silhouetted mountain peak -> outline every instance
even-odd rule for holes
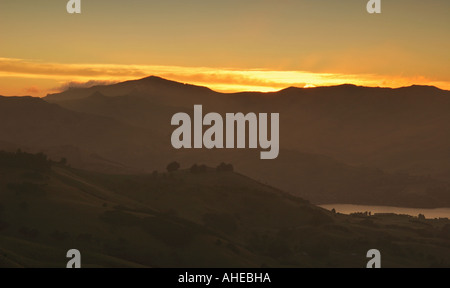
[[[140,79],[135,81],[150,81],[156,83],[163,83],[167,84],[174,83],[180,83],[175,81],[170,80],[157,76],[152,75]]]
[[[114,84],[112,86],[135,85],[144,85],[145,88],[148,89],[175,88],[190,88],[206,90],[210,90],[209,88],[201,86],[194,85],[186,83],[183,83],[171,80],[156,76],[150,76],[136,80],[132,80]]]
[[[412,86],[402,87],[398,89],[409,90],[424,92],[431,91],[429,92],[442,91],[446,91],[434,86],[424,85],[410,85]]]
[[[343,84],[341,85],[327,86],[323,86],[307,88],[292,86],[275,93],[278,93],[286,95],[290,95],[308,93],[317,93],[324,92],[342,94],[342,93],[351,92],[357,91],[363,89],[381,89],[379,88],[373,88],[361,86],[359,86],[352,84]]]
[[[210,93],[214,91],[206,87],[182,83],[155,76],[150,76],[141,79],[122,82],[110,85],[98,86],[87,88],[70,89],[60,93],[46,95],[45,99],[49,101],[59,101],[79,99],[86,98],[92,96],[97,92],[99,92],[104,96],[109,97],[113,96],[136,95],[142,95],[146,96],[151,95],[172,95],[176,94],[180,96],[187,94],[193,94]]]

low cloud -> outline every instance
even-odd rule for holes
[[[91,81],[83,82],[75,82],[73,81],[67,82],[61,85],[50,90],[52,92],[60,92],[75,88],[89,88],[95,86],[109,85],[117,83],[119,81],[103,80],[89,80]]]
[[[41,89],[39,87],[35,86],[30,86],[32,87],[28,87],[24,89],[26,93],[31,94],[29,95],[34,95],[40,93],[41,91]]]

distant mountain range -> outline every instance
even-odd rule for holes
[[[187,168],[195,163],[213,165],[223,162],[232,163],[237,171],[263,182],[308,199],[314,203],[338,203],[407,206],[412,207],[450,207],[450,126],[450,91],[424,86],[414,86],[396,89],[359,87],[352,85],[311,88],[289,88],[273,93],[248,92],[227,94],[213,91],[208,88],[179,83],[156,77],[142,79],[110,85],[87,88],[75,88],[40,99],[27,97],[0,97],[0,148],[11,149],[18,147],[32,151],[44,151],[55,158],[66,157],[72,166],[95,171],[115,173],[136,173],[163,170],[168,163],[175,160]],[[205,112],[255,112],[280,113],[280,157],[274,161],[260,160],[256,155],[257,151],[245,150],[176,150],[171,147],[170,138],[173,128],[170,124],[171,116],[178,112],[192,113],[193,104],[202,104]]]

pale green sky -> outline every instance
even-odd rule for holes
[[[17,59],[56,64],[79,64],[152,65],[186,67],[231,68],[241,70],[255,69],[362,75],[379,75],[385,80],[389,77],[402,77],[411,81],[450,82],[450,0],[382,0],[382,14],[372,15],[366,12],[367,0],[229,0],[225,1],[205,0],[166,0],[162,1],[136,0],[119,1],[113,0],[82,0],[82,15],[67,15],[65,0],[0,0],[0,58]],[[0,64],[0,78],[10,71]]]

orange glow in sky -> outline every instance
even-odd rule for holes
[[[417,0],[383,1],[383,13],[376,15],[367,14],[366,1],[356,0],[337,1],[333,0],[314,1],[310,0],[283,1],[263,0],[254,1],[230,0],[226,1],[186,0],[155,1],[129,0],[107,0],[83,1],[82,14],[74,15],[66,13],[66,1],[53,0],[41,1],[22,0],[18,1],[0,1],[0,95],[21,95],[44,96],[48,93],[58,92],[72,82],[98,84],[137,79],[153,75],[176,81],[205,86],[222,92],[251,91],[276,91],[290,86],[309,87],[328,85],[352,84],[376,87],[398,87],[414,85],[431,85],[450,90],[450,16],[450,0],[421,1]]]
[[[399,76],[388,76],[365,74],[358,75],[331,73],[317,73],[302,71],[281,71],[261,69],[251,69],[247,70],[224,68],[190,67],[168,66],[100,64],[66,64],[5,58],[0,58],[0,84],[6,96],[19,95],[29,95],[42,97],[49,93],[59,92],[70,83],[88,83],[97,84],[117,82],[142,78],[153,75],[176,81],[209,87],[214,90],[222,92],[255,91],[267,92],[280,90],[291,86],[308,88],[312,87],[338,85],[348,83],[362,86],[379,87],[398,87],[409,86],[413,84],[438,86],[443,89],[450,89],[450,83],[443,81],[434,81],[421,77],[411,78]]]

